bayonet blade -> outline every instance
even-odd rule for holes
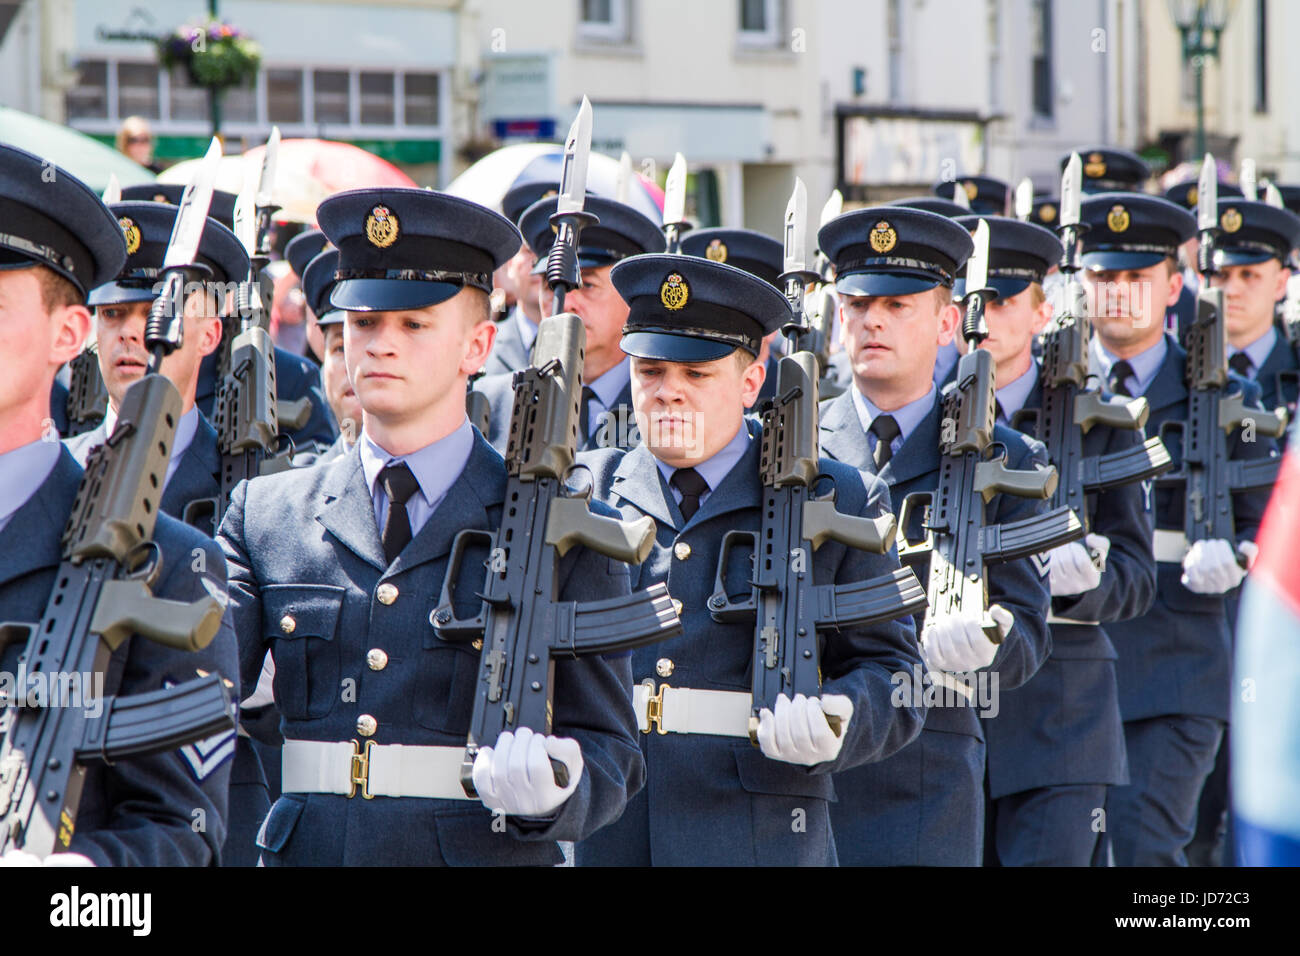
[[[207,153],[195,172],[194,178],[186,188],[179,204],[175,222],[163,263],[164,271],[195,263],[222,156],[220,140],[213,136]]]
[[[580,212],[584,209],[588,161],[590,153],[592,130],[592,109],[588,98],[584,95],[577,115],[570,128],[565,141],[559,196],[557,202],[557,214]]]
[[[665,226],[680,224],[685,221],[685,212],[687,164],[683,155],[678,151],[668,173],[665,189],[664,215],[663,220]]]
[[[803,272],[806,266],[806,189],[801,179],[796,177],[794,188],[786,209],[784,224],[784,269],[786,273]]]
[[[1264,201],[1276,208],[1286,208],[1280,191],[1273,182],[1269,180],[1265,180],[1264,185]]]
[[[953,202],[967,210],[971,209],[969,198],[961,181],[953,181]]]
[[[632,161],[630,155],[627,151],[622,151],[616,183],[615,198],[620,203],[626,204],[629,200],[632,175]]]
[[[1014,209],[1016,218],[1022,221],[1027,221],[1032,213],[1033,201],[1033,183],[1029,177],[1024,177],[1018,184],[1015,192]]]
[[[246,183],[236,199],[233,215],[233,232],[251,258],[255,253],[256,241],[257,220],[253,188],[251,183]]]
[[[121,201],[121,189],[120,184],[115,174],[110,173],[109,180],[101,198],[104,205],[110,205]]]
[[[838,188],[833,190],[830,196],[822,208],[819,220],[819,228],[825,225],[842,214],[843,202],[843,196]]]
[[[1244,158],[1241,163],[1239,179],[1239,184],[1246,200],[1257,200],[1259,193],[1257,183],[1256,162],[1251,158]]]
[[[1215,228],[1217,216],[1217,173],[1213,156],[1207,152],[1203,160],[1198,183],[1197,212],[1198,228],[1200,232],[1210,231]]]
[[[278,152],[281,136],[278,126],[273,126],[271,134],[265,147],[260,177],[255,198],[255,207],[264,209],[272,204],[272,195],[274,190],[277,166]]]
[[[1078,153],[1072,153],[1063,172],[1061,185],[1060,222],[1062,227],[1078,225],[1081,221],[1082,161]]]
[[[990,234],[987,220],[980,219],[973,237],[974,250],[966,264],[967,279],[966,284],[967,295],[985,289],[987,285],[987,277],[988,255]]]

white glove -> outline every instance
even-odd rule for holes
[[[1110,546],[1110,540],[1102,535],[1088,534],[1082,543],[1076,541],[1049,551],[1050,565],[1050,593],[1054,596],[1065,596],[1081,594],[1099,586]],[[1098,552],[1101,557],[1099,568],[1092,560],[1090,550]]]
[[[78,853],[58,853],[52,854],[43,860],[37,856],[24,850],[12,849],[0,856],[0,867],[92,867],[96,865],[87,857]]]
[[[1240,584],[1247,572],[1238,565],[1236,553],[1231,543],[1223,539],[1212,539],[1194,542],[1182,562],[1183,571],[1181,582],[1187,589],[1196,593],[1209,595],[1225,593]],[[1251,551],[1255,548],[1252,542]]]
[[[839,754],[854,707],[847,696],[834,694],[808,698],[797,693],[792,702],[784,693],[776,699],[775,710],[761,708],[757,735],[760,749],[769,758],[793,764],[810,766],[835,759]],[[840,718],[840,731],[838,735],[832,730],[827,719],[828,714]]]
[[[960,673],[977,670],[990,664],[996,655],[998,645],[989,640],[982,628],[983,615],[977,612],[927,619],[921,638],[922,655],[928,669]],[[989,607],[989,613],[1004,638],[1012,627],[1013,618],[1010,612],[995,604]]]
[[[513,816],[546,816],[562,805],[577,788],[585,765],[576,739],[537,735],[529,728],[521,728],[516,734],[506,730],[499,736],[495,747],[482,747],[476,756],[472,773],[473,786],[486,807]],[[562,789],[555,782],[550,757],[560,760],[568,768],[568,785]]]

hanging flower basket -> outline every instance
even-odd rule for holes
[[[184,66],[195,85],[221,90],[253,82],[260,66],[261,54],[259,45],[243,31],[226,23],[211,20],[203,25],[184,25],[158,41],[158,55],[160,64],[169,69],[179,65]]]

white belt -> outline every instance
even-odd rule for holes
[[[1154,557],[1157,562],[1180,564],[1189,550],[1189,545],[1183,532],[1156,529],[1153,536],[1153,545]]]
[[[1059,616],[1054,613],[1049,611],[1045,621],[1049,624],[1084,625],[1099,625],[1100,621],[1094,620],[1073,619],[1068,617]]]
[[[353,797],[358,791],[367,799],[376,796],[472,800],[460,784],[460,771],[465,752],[465,747],[389,745],[380,745],[368,740],[363,747],[359,741],[329,742],[286,739],[282,751],[282,792],[329,793]]]
[[[654,694],[654,680],[648,678],[633,688],[633,703],[637,714],[638,726],[642,733],[650,733],[653,726],[659,733],[706,734],[735,737],[748,737],[752,695],[746,693],[671,687],[665,684],[660,685],[658,694]]]

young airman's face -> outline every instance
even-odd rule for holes
[[[91,315],[84,305],[63,306],[47,311],[42,298],[41,281],[35,268],[0,270],[0,447],[5,451],[31,440],[28,434],[44,432],[49,414],[49,395],[57,369],[77,355],[89,331]],[[16,436],[10,444],[9,434]]]
[[[891,296],[840,295],[841,342],[848,355],[858,387],[869,396],[874,387],[885,387],[892,391],[931,380],[939,347],[951,341],[959,320],[959,310],[949,302],[949,290],[941,287],[909,295]]]
[[[1006,299],[999,297],[986,305],[985,320],[989,335],[979,346],[991,352],[996,369],[1006,369],[1029,352],[1034,336],[1040,333],[1052,316],[1052,306],[1046,301],[1034,305],[1034,287],[1027,287],[1019,293]],[[996,381],[1004,383],[1000,374]]]
[[[324,326],[324,353],[321,370],[322,380],[327,401],[342,432],[348,436],[349,444],[360,433],[362,426],[362,409],[355,392],[348,378],[348,372],[345,360],[344,327],[341,323]]]
[[[582,286],[567,293],[565,297],[565,310],[581,317],[586,334],[583,381],[589,383],[623,360],[625,356],[621,348],[621,336],[630,312],[629,307],[616,290],[610,278],[612,266],[581,269]],[[554,294],[543,282],[541,293],[543,315],[551,315]]]
[[[390,428],[420,421],[429,412],[451,407],[446,403],[458,402],[463,412],[467,377],[480,369],[488,356],[496,327],[487,319],[480,290],[465,289],[443,302],[420,309],[376,312],[348,312],[344,328],[346,375],[366,416],[374,416]]]
[[[679,363],[633,357],[631,361],[631,389],[638,430],[643,441],[656,458],[676,468],[692,466],[710,458],[728,444],[743,424],[744,412],[756,399],[765,377],[765,366],[744,353],[750,360],[743,363],[733,354],[711,362]]]
[[[101,305],[96,308],[96,335],[101,373],[114,406],[119,408],[128,387],[146,374],[150,356],[145,347],[144,333],[152,301]],[[186,298],[181,347],[162,360],[160,371],[175,384],[183,397],[196,388],[201,360],[219,347],[222,336],[222,324],[216,313],[214,300],[202,292],[194,292]]]
[[[1094,270],[1086,269],[1081,272],[1088,295],[1090,316],[1102,344],[1112,351],[1141,351],[1153,344],[1164,334],[1164,318],[1166,310],[1177,302],[1183,283],[1181,272],[1167,260],[1139,269]]]
[[[1211,279],[1212,286],[1224,288],[1226,309],[1225,316],[1228,335],[1234,344],[1244,345],[1256,340],[1267,331],[1273,322],[1275,305],[1285,294],[1290,271],[1277,259],[1272,258],[1258,263],[1224,266]]]

